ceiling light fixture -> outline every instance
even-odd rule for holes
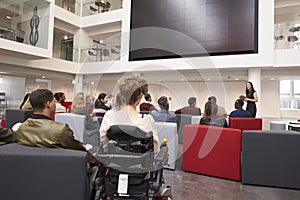
[[[7,19],[11,19],[11,16],[7,15],[6,17]]]

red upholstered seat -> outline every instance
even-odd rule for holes
[[[71,110],[71,108],[72,102],[64,102],[60,103],[65,107],[66,107],[67,111],[70,112]]]
[[[6,126],[6,119],[4,117],[1,121],[1,125],[4,129]]]
[[[240,181],[241,173],[241,130],[237,129],[226,128],[203,125],[187,125],[184,127],[183,142],[183,154],[182,167],[184,171],[193,172],[213,176],[235,180]]]
[[[230,128],[240,129],[243,133],[244,130],[262,130],[262,119],[260,118],[229,118],[229,124]]]

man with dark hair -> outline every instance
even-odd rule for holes
[[[55,112],[65,112],[67,111],[66,107],[64,107],[61,103],[65,101],[66,98],[64,93],[62,92],[57,92],[59,93],[55,93],[54,96],[56,100],[56,108]]]
[[[149,93],[144,96],[144,97],[146,101],[146,102],[141,103],[140,106],[140,111],[146,111],[150,112],[152,110],[157,110],[154,105],[150,103],[152,100],[151,96]]]
[[[236,110],[232,111],[229,116],[229,117],[240,118],[250,118],[251,116],[250,112],[245,110],[242,108],[244,104],[244,101],[241,99],[237,99],[235,102],[234,106]]]
[[[196,103],[197,99],[194,97],[190,97],[188,100],[188,102],[189,106],[184,107],[175,111],[175,114],[180,114],[197,115],[201,115],[201,109],[197,107],[196,108]]]
[[[154,110],[149,113],[153,116],[153,117],[156,122],[176,122],[176,115],[172,113],[169,112],[169,103],[167,97],[163,96],[158,99],[158,104],[161,109],[162,110]]]
[[[224,107],[217,105],[217,101],[216,97],[215,96],[211,96],[208,98],[208,102],[215,103],[216,104],[218,108],[218,111],[217,116],[225,116],[226,118],[227,114],[227,113]]]
[[[18,143],[24,145],[49,148],[62,148],[86,151],[85,147],[77,140],[74,138],[72,130],[65,124],[64,124],[51,120],[50,116],[54,114],[56,106],[54,97],[52,92],[46,89],[37,89],[30,94],[29,100],[32,106],[33,110],[33,114],[32,118],[28,118],[18,129],[16,132],[16,138]]]

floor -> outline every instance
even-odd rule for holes
[[[248,185],[243,185],[239,182],[218,178],[203,175],[192,173],[182,171],[181,166],[181,159],[178,159],[176,169],[175,171],[171,170],[164,170],[165,186],[170,185],[172,190],[173,199],[176,200],[300,200],[300,190],[285,189],[268,187],[264,187]]]

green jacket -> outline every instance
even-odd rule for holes
[[[16,141],[16,137],[14,132],[11,129],[3,128],[0,126],[0,142],[14,142]]]
[[[64,124],[54,121],[46,119],[35,119],[29,118],[22,124],[16,132],[16,141],[20,144],[31,146],[50,148],[62,148],[85,151],[85,149],[82,145],[80,141],[79,141],[74,138],[72,130],[67,126],[69,125]]]

